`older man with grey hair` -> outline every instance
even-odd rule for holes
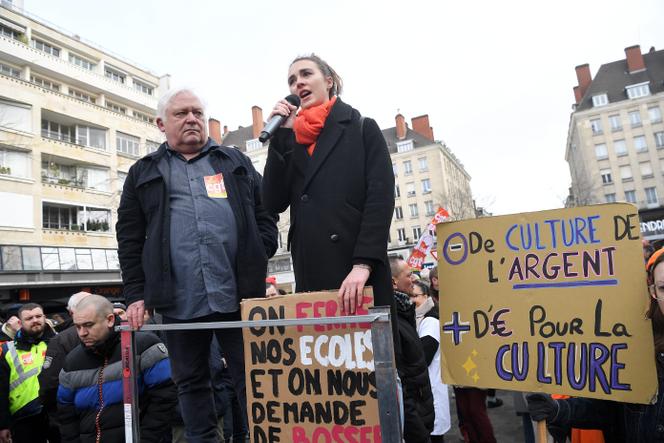
[[[261,177],[249,159],[237,149],[221,146],[208,137],[204,106],[200,98],[189,89],[168,91],[159,102],[157,122],[166,139],[159,149],[138,160],[128,171],[118,211],[117,233],[119,258],[124,286],[128,320],[132,328],[141,328],[145,309],[156,309],[163,317],[164,323],[240,320],[239,301],[244,298],[264,297],[267,260],[276,252],[277,242],[276,218],[263,207],[261,195]],[[246,398],[242,333],[239,329],[166,332],[166,340],[171,356],[172,374],[177,386],[187,441],[191,443],[218,441],[215,431],[216,422],[208,362],[211,338],[214,331],[224,352],[244,414],[246,414]]]

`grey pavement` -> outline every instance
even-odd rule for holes
[[[514,408],[513,391],[507,391],[497,390],[496,396],[503,401],[503,405],[499,407],[488,409],[489,417],[493,426],[495,436],[498,443],[524,443],[522,420],[521,416],[517,416]],[[455,402],[451,387],[449,391],[450,405],[450,410],[452,425],[451,429],[445,435],[445,442],[458,443],[463,441],[458,426],[458,421]]]

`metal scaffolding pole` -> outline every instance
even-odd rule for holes
[[[402,435],[397,392],[397,377],[395,365],[392,332],[389,306],[369,308],[370,313],[365,315],[293,319],[285,319],[215,322],[182,323],[174,324],[152,324],[143,326],[140,331],[160,331],[245,328],[287,326],[299,326],[356,323],[371,323],[371,328],[380,424],[383,443],[401,443]],[[125,436],[126,443],[140,443],[140,430],[137,388],[137,375],[134,331],[124,322],[116,328],[121,334]]]

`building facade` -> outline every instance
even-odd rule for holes
[[[475,213],[470,186],[470,177],[459,160],[443,142],[435,140],[427,114],[411,119],[412,129],[408,127],[404,117],[399,113],[395,118],[395,126],[382,130],[392,159],[392,166],[395,177],[395,209],[391,223],[388,254],[401,255],[407,258],[439,207],[447,209],[453,219],[475,218]],[[261,109],[255,105],[252,109],[252,125],[229,132],[226,126],[220,136],[224,145],[235,146],[249,156],[259,172],[264,170],[269,144],[263,145],[257,140],[264,123]],[[286,242],[289,226],[289,211],[280,215],[279,228],[279,249],[269,263],[268,274],[277,276],[277,286],[289,292],[294,290],[294,278],[291,259]],[[424,266],[433,266],[434,260],[429,256]]]
[[[639,46],[632,46],[625,49],[624,59],[602,65],[593,79],[588,64],[576,66],[578,85],[574,87],[575,103],[570,119],[565,157],[570,169],[572,182],[567,204],[573,206],[619,201],[632,203],[638,207],[643,227],[646,222],[664,219],[662,208],[664,200],[664,124],[662,120],[664,109],[664,51],[652,48],[646,53],[642,53]],[[643,236],[654,240],[664,238],[664,230],[650,232],[646,229]]]
[[[121,296],[120,278],[114,225],[123,183],[129,168],[137,159],[157,148],[163,138],[155,124],[158,96],[169,87],[169,76],[160,77],[33,16],[10,3],[3,2],[0,8],[0,208],[0,301],[65,297],[77,290],[88,288],[107,295]]]

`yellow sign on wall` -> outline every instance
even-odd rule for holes
[[[658,392],[651,322],[644,317],[648,299],[637,209],[629,204],[607,204],[593,206],[477,219],[439,224],[437,230],[439,261],[441,341],[443,379],[448,384],[527,391],[537,391],[648,404]]]

